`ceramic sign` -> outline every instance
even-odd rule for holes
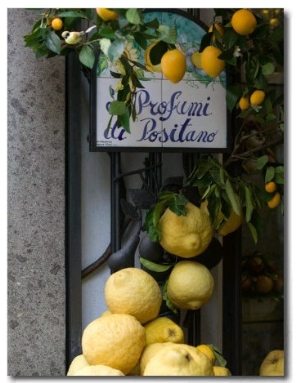
[[[177,27],[177,40],[186,56],[187,64],[187,70],[183,80],[175,84],[164,78],[161,72],[137,70],[137,75],[144,88],[137,88],[136,103],[137,121],[130,120],[130,134],[122,128],[117,128],[116,119],[112,121],[111,126],[107,129],[110,116],[108,112],[109,103],[113,100],[112,94],[118,85],[119,80],[111,76],[110,70],[117,71],[117,65],[113,68],[109,67],[105,56],[100,56],[96,79],[95,102],[96,115],[94,119],[92,135],[92,150],[108,151],[113,150],[123,151],[132,148],[141,151],[157,150],[170,151],[204,149],[208,151],[221,151],[226,149],[228,145],[226,98],[226,75],[224,71],[216,80],[208,76],[201,70],[195,67],[191,60],[192,53],[199,50],[199,46],[202,38],[206,32],[204,28],[185,14],[172,11],[153,11],[145,13],[145,19],[149,21],[157,17],[161,24]],[[129,41],[126,47],[126,55],[133,60],[149,65],[146,61],[149,56],[133,41]]]

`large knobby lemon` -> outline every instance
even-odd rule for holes
[[[173,342],[163,342],[159,343],[153,343],[146,345],[144,349],[140,358],[139,363],[140,375],[143,376],[144,371],[148,363],[157,353],[160,350],[164,347],[170,344],[173,344]]]
[[[212,239],[213,235],[213,230],[206,202],[201,204],[200,208],[189,202],[185,205],[186,215],[181,215],[179,216],[168,209],[162,215],[159,222],[159,226],[161,233],[161,238],[160,243],[165,250],[170,253],[185,258],[191,258],[205,251]]]
[[[196,346],[197,350],[205,354],[211,361],[212,365],[214,365],[216,361],[216,357],[214,352],[212,348],[209,345],[205,344],[198,344],[200,345]]]
[[[157,317],[159,312],[162,301],[162,294],[159,286],[155,279],[145,271],[138,268],[130,267],[120,270],[110,275],[106,282],[104,290],[105,299],[108,309],[111,313],[130,314],[137,318],[141,323],[145,323]]]
[[[73,359],[69,367],[67,372],[67,376],[74,376],[76,373],[78,371],[85,367],[89,366],[89,364],[86,360],[83,354],[79,354]]]
[[[247,9],[240,9],[234,13],[231,19],[231,23],[232,27],[235,31],[237,33],[244,36],[249,35],[255,31],[257,24],[256,18],[255,17],[251,11]]]
[[[177,344],[169,344],[159,350],[148,362],[143,373],[143,376],[214,376],[213,368],[211,362],[207,357],[207,356],[197,350],[196,347],[185,344]]]
[[[176,308],[195,310],[201,307],[210,300],[213,294],[215,286],[214,279],[209,269],[199,262],[190,260],[184,260],[178,262],[171,271],[167,284],[167,294],[169,299]]]
[[[145,330],[141,323],[133,315],[123,314],[112,314],[107,316],[101,317],[96,319],[87,325],[82,334],[82,352],[89,365],[97,365],[102,364],[121,371],[125,375],[131,371],[136,365],[144,348],[146,339]]]
[[[119,370],[102,364],[98,364],[100,365],[92,365],[84,367],[76,372],[73,376],[124,376],[126,375]]]
[[[208,46],[202,51],[201,58],[201,64],[203,71],[209,75],[209,76],[214,78],[220,75],[223,70],[224,70],[225,66],[225,61],[221,59],[217,58],[221,55],[222,51],[218,48],[214,46],[210,45],[212,46]]]
[[[182,328],[176,323],[168,317],[158,317],[147,323],[144,326],[146,333],[146,345],[154,343],[168,342],[179,343],[184,343],[184,332]]]
[[[179,83],[177,82],[181,81],[185,74],[186,70],[186,60],[185,56],[182,52],[177,49],[171,49],[166,52],[162,57],[161,62],[161,69],[164,76],[170,81],[174,83]]]

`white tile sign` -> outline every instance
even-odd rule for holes
[[[227,149],[227,143],[226,76],[224,72],[217,79],[212,79],[201,70],[195,67],[191,60],[192,53],[198,50],[202,37],[206,32],[199,24],[183,15],[172,12],[158,12],[153,11],[146,14],[149,20],[157,17],[161,23],[172,26],[176,22],[178,41],[186,56],[187,64],[187,70],[183,80],[175,84],[164,78],[161,72],[151,72],[139,70],[139,79],[145,88],[137,88],[136,103],[137,121],[130,120],[130,133],[117,126],[115,116],[109,129],[107,128],[110,117],[108,110],[109,103],[113,100],[109,89],[116,89],[119,80],[111,76],[109,67],[105,62],[105,57],[100,57],[98,74],[96,80],[96,115],[95,144],[96,150],[110,150],[114,148],[121,151],[128,148],[134,148],[147,151],[153,148],[165,150],[199,149]],[[132,41],[128,43],[126,54],[134,60],[139,60],[144,64],[144,55]]]

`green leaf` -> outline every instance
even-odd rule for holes
[[[54,31],[51,31],[47,36],[45,40],[46,46],[47,44],[48,49],[59,55],[61,52],[61,41],[60,39]]]
[[[278,184],[284,184],[284,166],[279,166],[275,167],[275,169],[274,182]]]
[[[160,25],[157,30],[159,32],[160,40],[161,40],[169,44],[175,44],[177,41],[177,30],[176,28],[172,28],[166,25]]]
[[[230,112],[234,110],[238,101],[241,96],[241,89],[239,85],[233,85],[229,86],[226,92],[226,98],[227,108],[228,108]]]
[[[147,46],[147,40],[144,35],[143,33],[137,32],[133,34],[134,38],[137,43],[142,49],[146,50]]]
[[[172,212],[179,216],[181,215],[186,216],[187,214],[185,208],[186,204],[188,203],[188,199],[181,194],[175,194],[173,198],[169,200],[169,207]]]
[[[266,155],[262,155],[264,156],[258,157],[256,163],[257,161],[257,168],[260,170],[264,168],[264,167],[268,162],[268,156]]]
[[[228,29],[224,35],[223,37],[223,41],[226,48],[227,49],[229,49],[235,46],[238,40],[239,36],[233,29]]]
[[[162,291],[163,299],[166,303],[166,305],[169,309],[175,313],[178,313],[178,311],[177,309],[170,300],[168,295],[167,292],[167,288],[168,280],[167,280],[164,285]]]
[[[270,181],[274,178],[275,174],[275,168],[273,166],[269,166],[268,168],[267,166],[265,177],[265,183],[266,183]]]
[[[252,214],[254,208],[252,200],[252,194],[250,189],[245,185],[244,187],[245,191],[245,195],[246,211],[246,222],[250,222]]]
[[[109,110],[108,110],[110,114],[115,115],[121,115],[125,113],[126,113],[127,107],[125,103],[126,102],[120,101],[112,101],[109,106]]]
[[[116,59],[117,61],[123,53],[125,48],[126,42],[126,40],[124,39],[117,39],[115,40],[114,40],[110,46],[109,46],[107,54],[109,59],[112,63],[115,63]]]
[[[141,16],[139,10],[134,8],[131,8],[127,10],[126,15],[127,20],[131,23],[135,25],[137,25],[141,23]]]
[[[274,64],[270,62],[266,64],[262,67],[262,74],[265,76],[272,75],[274,73],[275,69]]]
[[[119,114],[117,119],[119,128],[120,127],[122,127],[124,128],[126,132],[130,133],[130,115],[128,107],[126,107],[125,113]]]
[[[247,225],[249,229],[255,244],[258,242],[258,234],[257,230],[254,225],[250,222],[247,222]]]
[[[220,366],[225,367],[227,364],[227,362],[219,348],[212,344],[208,344],[209,347],[211,348],[215,355],[216,359],[216,360]]]
[[[79,59],[82,64],[87,67],[91,69],[94,67],[95,59],[95,55],[93,49],[88,46],[89,45],[84,45],[80,51],[79,54]]]
[[[234,190],[232,185],[229,179],[227,179],[225,183],[225,190],[232,207],[236,214],[241,215],[241,207],[239,198]]]
[[[142,265],[147,269],[151,271],[160,272],[164,272],[170,269],[174,265],[164,265],[155,263],[146,259],[142,257],[139,257],[139,260],[141,264]]]

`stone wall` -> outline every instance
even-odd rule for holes
[[[37,60],[33,52],[24,46],[23,36],[30,33],[34,23],[40,16],[38,11],[31,11],[19,8],[8,8],[8,92],[7,96],[8,118],[7,144],[8,220],[8,267],[7,271],[8,307],[7,329],[8,333],[8,364],[7,375],[12,376],[54,376],[64,376],[65,372],[65,222],[65,59],[60,57]]]

